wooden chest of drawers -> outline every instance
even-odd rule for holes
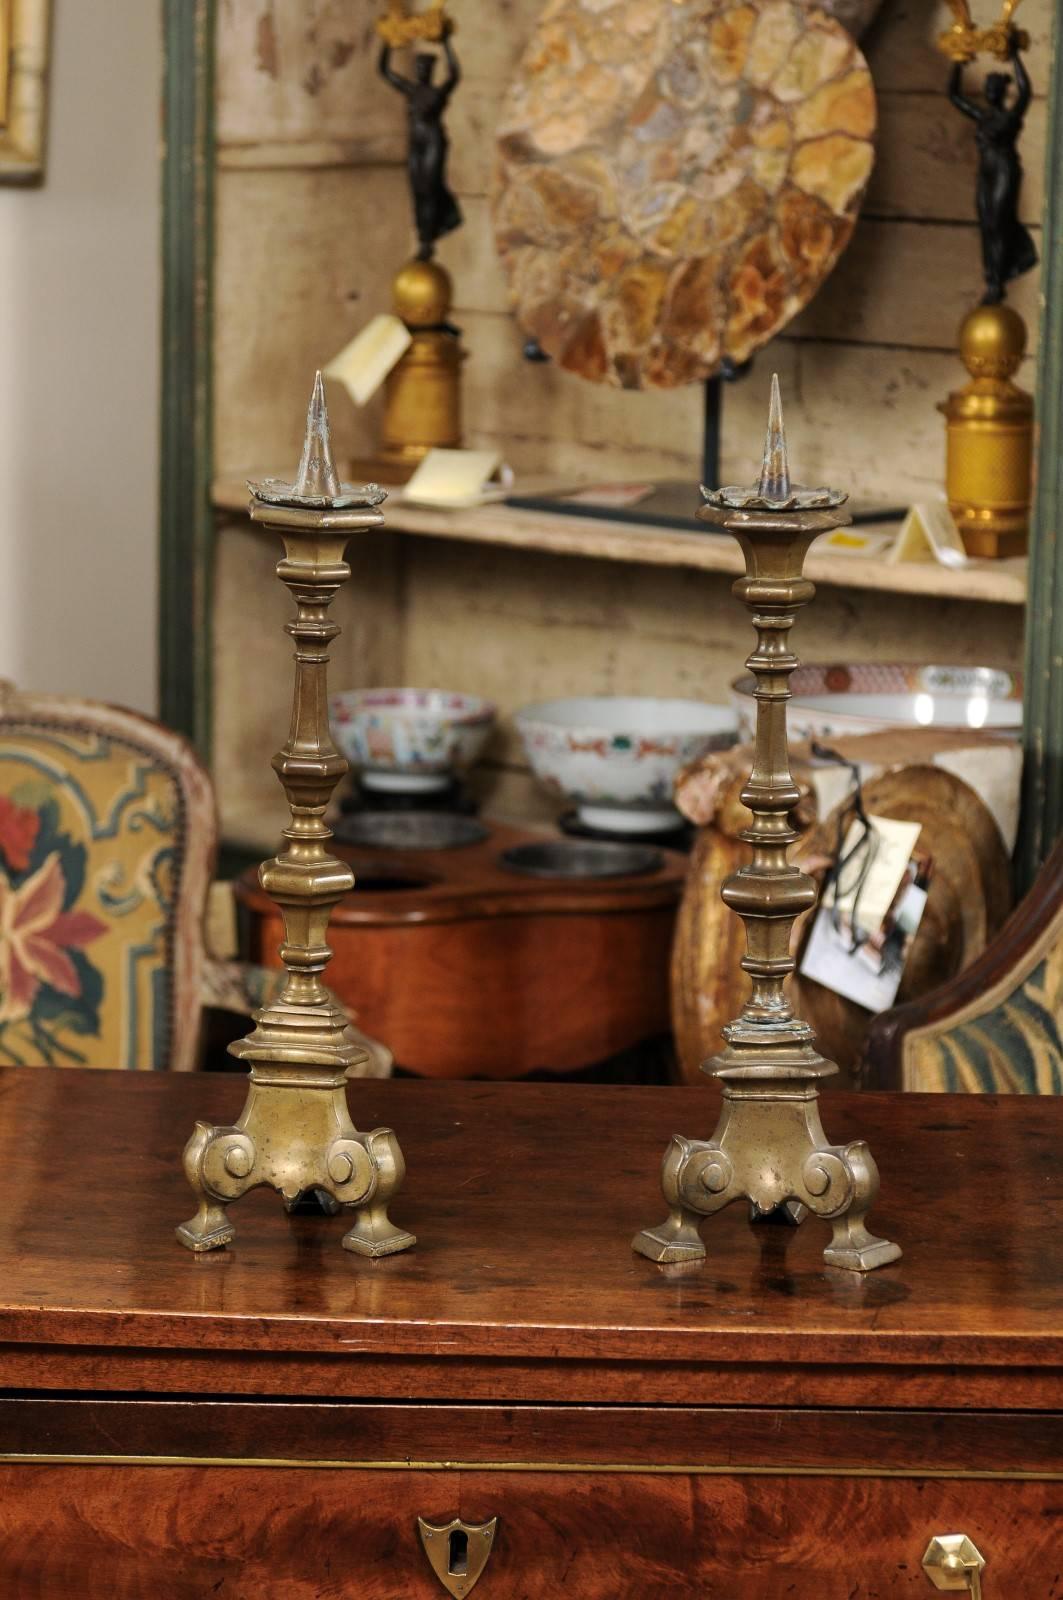
[[[965,1533],[984,1557],[983,1600],[1060,1600],[1063,1595],[1063,1106],[1058,1102],[875,1096],[830,1098],[825,1115],[832,1138],[868,1137],[884,1171],[879,1228],[905,1246],[903,1261],[864,1279],[822,1267],[820,1226],[752,1229],[736,1208],[706,1225],[707,1262],[663,1270],[629,1253],[630,1236],[661,1210],[656,1168],[670,1133],[714,1125],[714,1092],[519,1085],[353,1083],[350,1098],[358,1126],[395,1125],[410,1171],[396,1217],[419,1233],[414,1252],[367,1264],[339,1249],[343,1220],[285,1215],[274,1195],[253,1195],[234,1209],[238,1240],[230,1251],[193,1259],[171,1233],[189,1209],[177,1156],[196,1115],[227,1120],[242,1103],[242,1081],[14,1069],[0,1073],[0,1152],[7,1193],[0,1241],[0,1596],[194,1600],[430,1600],[469,1592],[480,1526],[496,1521],[476,1600],[694,1600],[898,1600],[935,1593],[921,1561],[933,1536]],[[418,1519],[439,1529],[446,1586],[431,1565]]]

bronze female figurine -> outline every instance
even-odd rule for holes
[[[955,62],[949,82],[949,97],[953,105],[975,122],[979,162],[976,197],[982,244],[985,285],[983,304],[998,304],[1003,301],[1007,282],[1031,269],[1038,260],[1033,238],[1018,218],[1018,200],[1024,173],[1017,147],[1031,96],[1031,84],[1020,56],[1017,39],[1013,34],[1008,52],[1014,70],[1015,98],[1009,105],[1008,94],[1013,80],[1007,73],[993,72],[987,75],[984,86],[984,103],[969,99],[963,94],[963,63]]]
[[[428,260],[433,256],[435,242],[445,234],[459,227],[463,221],[460,206],[446,183],[446,165],[449,143],[443,123],[443,113],[461,77],[460,67],[448,33],[444,33],[442,43],[448,66],[448,76],[443,83],[434,83],[436,55],[426,52],[416,54],[414,61],[415,78],[411,80],[391,68],[391,46],[385,41],[379,59],[380,74],[407,99],[409,140],[407,161],[419,246],[417,259]]]

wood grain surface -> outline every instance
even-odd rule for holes
[[[436,1404],[271,1401],[260,1404],[205,1398],[127,1399],[100,1396],[91,1398],[0,1398],[0,1457],[145,1458],[161,1464],[169,1458],[238,1463],[370,1464],[393,1469],[398,1465],[526,1468],[593,1467],[612,1473],[648,1467],[663,1471],[846,1473],[934,1476],[1014,1473],[1063,1478],[1063,1416],[1058,1412],[1014,1416],[985,1410],[908,1412],[901,1410],[667,1406]]]
[[[879,1479],[691,1478],[637,1474],[603,1480],[594,1474],[388,1473],[239,1468],[0,1466],[0,1583],[5,1594],[47,1600],[76,1593],[83,1600],[139,1600],[151,1593],[173,1600],[382,1600],[437,1600],[442,1592],[418,1543],[416,1517],[444,1523],[457,1514],[474,1523],[498,1515],[499,1531],[479,1592],[505,1600],[647,1600],[696,1600],[723,1595],[739,1600],[923,1600],[930,1591],[920,1560],[932,1536],[962,1528],[988,1559],[983,1592],[1013,1600],[1059,1600],[1063,1590],[1058,1553],[1059,1485],[1040,1483],[917,1482]]]
[[[1063,1360],[1063,1253],[1058,1249],[1063,1105],[1053,1100],[837,1095],[824,1104],[830,1138],[867,1137],[883,1171],[883,1191],[872,1220],[906,1252],[899,1263],[864,1277],[823,1268],[824,1225],[811,1220],[799,1230],[751,1229],[738,1206],[705,1224],[709,1259],[691,1269],[659,1269],[630,1253],[632,1233],[662,1212],[657,1170],[669,1135],[709,1136],[717,1113],[713,1090],[381,1082],[353,1083],[348,1093],[357,1126],[394,1125],[410,1169],[394,1215],[419,1233],[415,1251],[368,1265],[340,1250],[344,1220],[286,1215],[275,1195],[257,1192],[233,1208],[238,1238],[231,1249],[195,1259],[180,1249],[171,1230],[190,1210],[178,1155],[195,1119],[232,1120],[245,1098],[241,1077],[184,1078],[9,1068],[0,1073],[0,1159],[11,1201],[0,1223],[0,1338],[7,1344],[220,1353],[235,1371],[244,1352],[330,1357],[363,1363],[406,1357],[424,1365],[489,1358],[522,1369],[538,1363],[686,1363],[708,1399],[717,1375],[737,1363],[995,1369],[1002,1383],[1017,1369],[1042,1371],[1047,1407]],[[62,1156],[62,1128],[77,1130],[77,1164]]]

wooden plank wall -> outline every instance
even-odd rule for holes
[[[981,295],[980,257],[973,213],[975,160],[971,126],[943,97],[947,67],[932,42],[951,19],[945,0],[888,0],[864,42],[880,99],[878,154],[873,183],[852,245],[822,295],[755,364],[754,375],[727,392],[724,429],[724,476],[748,474],[750,449],[759,445],[768,371],[777,366],[787,395],[795,461],[806,479],[830,477],[857,494],[889,499],[941,487],[942,431],[934,403],[964,379],[954,353],[957,324]],[[471,441],[503,443],[515,466],[595,475],[615,471],[621,457],[630,472],[693,474],[700,459],[701,397],[696,387],[660,395],[625,394],[584,384],[548,367],[513,369],[519,347],[491,237],[487,203],[497,107],[541,0],[520,0],[500,8],[497,27],[474,22],[483,0],[455,0],[468,75],[453,105],[454,176],[468,224],[441,247],[441,256],[454,271],[460,321],[471,346],[467,390]],[[1032,105],[1023,146],[1028,174],[1023,197],[1023,218],[1041,229],[1045,101]],[[1028,64],[1036,86],[1046,83],[1053,0],[1025,0],[1021,18],[1033,37]],[[1017,284],[1013,301],[1036,329],[1037,273]],[[1033,362],[1026,361],[1026,381],[1033,382]]]
[[[215,470],[221,476],[294,462],[309,377],[387,301],[390,278],[412,246],[404,179],[402,105],[376,77],[373,25],[381,0],[219,0],[215,423]],[[776,367],[784,383],[794,464],[804,479],[827,477],[861,495],[901,501],[941,489],[944,428],[935,403],[964,378],[953,348],[960,317],[979,298],[980,257],[973,217],[974,153],[970,126],[943,98],[946,68],[932,41],[950,19],[945,0],[888,0],[864,43],[880,95],[879,159],[864,214],[848,253],[820,297],[725,396],[723,475],[747,477],[761,440],[768,374]],[[490,694],[508,711],[528,699],[569,692],[676,693],[720,699],[749,646],[745,625],[723,578],[404,539],[401,551],[383,538],[359,558],[359,582],[340,599],[337,616],[351,631],[339,651],[338,682],[428,681]],[[451,107],[452,178],[467,224],[440,249],[457,282],[456,315],[469,350],[465,388],[467,443],[500,445],[515,468],[601,478],[648,474],[697,477],[701,444],[701,391],[646,395],[599,389],[545,366],[524,365],[491,240],[487,203],[497,105],[543,0],[452,0],[465,79]],[[257,841],[271,837],[280,804],[267,761],[285,726],[284,611],[269,553],[249,529],[236,526],[219,540],[215,640],[215,768],[227,831]],[[802,621],[799,647],[806,657],[984,660],[1019,665],[1022,621],[1015,609],[830,593]],[[495,809],[535,809],[512,738],[502,729],[486,779]],[[1026,124],[1023,217],[1040,231],[1045,104],[1038,96]],[[379,416],[356,413],[339,390],[330,399],[337,445],[345,455],[371,451]],[[1028,64],[1037,89],[1047,80],[1053,0],[1025,0],[1020,18],[1033,37]],[[1037,273],[1018,285],[1013,299],[1037,334]]]

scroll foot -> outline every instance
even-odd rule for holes
[[[382,1204],[373,1204],[357,1211],[355,1223],[343,1237],[342,1244],[344,1248],[362,1256],[375,1258],[397,1253],[413,1246],[416,1242],[416,1236],[394,1225],[388,1217],[386,1207]]]
[[[831,1244],[824,1249],[824,1260],[827,1265],[857,1272],[867,1272],[900,1259],[902,1252],[901,1247],[889,1241],[873,1236],[861,1225],[857,1227],[850,1226],[847,1219],[841,1219],[834,1224],[834,1234]]]
[[[204,1197],[200,1201],[196,1216],[175,1228],[176,1236],[181,1243],[194,1252],[202,1253],[227,1246],[235,1237],[235,1228],[228,1218],[225,1206]]]
[[[397,1253],[416,1244],[416,1236],[392,1224],[388,1216],[388,1205],[401,1186],[405,1175],[405,1162],[397,1139],[391,1129],[378,1129],[359,1137],[376,1172],[377,1180],[368,1203],[354,1207],[354,1223],[342,1239],[343,1247],[358,1255],[375,1258]]]
[[[229,1202],[245,1192],[255,1159],[253,1142],[245,1133],[234,1128],[219,1128],[198,1121],[182,1155],[185,1174],[198,1202],[197,1214],[175,1230],[178,1241],[193,1252],[201,1253],[227,1246],[235,1237],[235,1228],[228,1218],[226,1209]]]
[[[706,1250],[698,1231],[699,1218],[696,1214],[678,1206],[672,1208],[666,1221],[657,1227],[642,1230],[632,1241],[632,1250],[657,1263],[668,1264],[705,1258]]]
[[[827,1265],[855,1272],[867,1272],[899,1259],[902,1254],[901,1246],[872,1235],[866,1227],[866,1217],[878,1193],[879,1177],[877,1167],[865,1141],[856,1141],[834,1154],[839,1154],[852,1177],[852,1197],[845,1210],[832,1218],[832,1240],[824,1251],[824,1260]]]

